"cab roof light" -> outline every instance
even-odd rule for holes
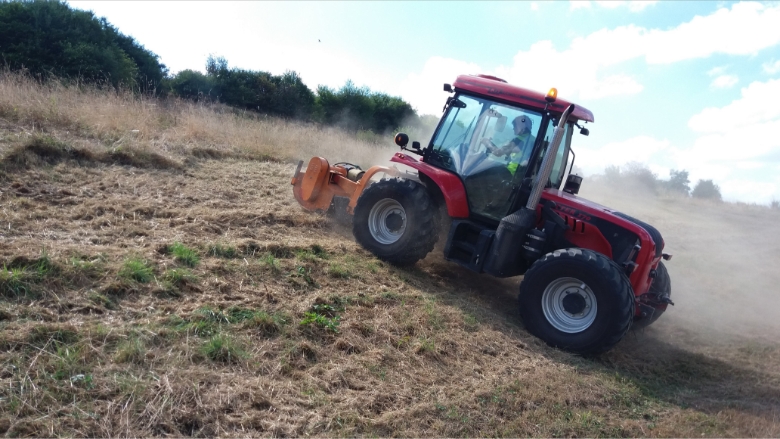
[[[545,98],[545,100],[549,103],[554,103],[557,98],[557,89],[555,88],[551,88],[548,92]]]

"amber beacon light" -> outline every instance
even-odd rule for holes
[[[545,98],[546,101],[550,103],[554,102],[557,98],[557,89],[555,88],[551,88],[548,92]]]

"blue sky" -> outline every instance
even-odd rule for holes
[[[230,66],[276,73],[294,69],[313,90],[320,84],[338,88],[349,79],[375,90],[403,97],[421,113],[439,114],[446,95],[440,87],[462,73],[492,73],[514,84],[542,91],[557,86],[560,96],[592,110],[596,117],[589,137],[576,137],[577,164],[587,175],[601,172],[605,166],[640,160],[662,177],[667,177],[670,169],[688,169],[692,181],[712,179],[719,184],[725,199],[764,203],[780,199],[780,93],[780,3],[730,2],[301,2],[72,2],[73,7],[94,11],[158,55],[173,73],[185,69],[203,70],[209,53],[227,58]]]

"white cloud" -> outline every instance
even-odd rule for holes
[[[774,74],[780,72],[780,60],[776,61],[775,61],[764,63],[762,66],[764,71],[769,74]]]
[[[747,2],[734,4],[731,9],[722,8],[707,17],[697,16],[690,21],[667,31],[655,29],[647,32],[645,36],[645,54],[647,62],[651,64],[665,64],[693,58],[703,58],[719,53],[734,55],[751,55],[761,50],[779,44],[780,38],[780,6],[769,7],[759,3]]]
[[[753,3],[738,3],[730,9],[722,8],[707,17],[696,16],[690,21],[669,30],[649,29],[634,25],[621,26],[611,29],[602,29],[583,37],[574,38],[567,49],[559,50],[548,40],[536,42],[527,50],[521,50],[514,56],[512,65],[496,67],[495,73],[512,82],[525,84],[531,88],[542,90],[554,85],[567,96],[594,99],[607,96],[639,93],[643,88],[636,79],[627,75],[604,77],[602,72],[608,67],[629,61],[643,58],[648,64],[668,64],[687,59],[706,57],[718,53],[737,55],[748,55],[780,43],[780,26],[775,26],[780,20],[780,5],[773,8]],[[733,86],[735,77],[716,80],[714,86]],[[721,74],[726,71],[724,66],[709,71],[711,75]],[[533,70],[527,69],[527,65],[540,65],[546,68]],[[576,66],[577,76],[570,73],[572,66]]]
[[[572,10],[581,9],[587,9],[591,8],[591,4],[590,1],[584,0],[571,0],[569,4],[569,10],[574,11]]]
[[[724,74],[726,70],[726,66],[719,66],[713,68],[707,72],[708,77],[709,76],[716,76]]]
[[[680,167],[691,171],[691,179],[712,179],[721,186],[724,199],[766,203],[780,192],[780,181],[774,168],[780,166],[780,139],[777,135],[780,130],[780,107],[769,96],[780,96],[780,78],[764,82],[754,82],[741,89],[741,97],[722,107],[707,107],[690,119],[688,125],[694,132],[701,133],[690,149],[676,152],[675,159]]]
[[[615,9],[623,7],[628,7],[629,12],[640,12],[648,7],[657,3],[657,0],[638,0],[632,1],[611,0],[607,1],[594,1],[598,6],[607,9]],[[574,1],[570,1],[570,10],[582,9],[591,7],[591,1]]]
[[[715,78],[711,83],[711,87],[716,88],[728,88],[732,87],[740,81],[736,75],[722,75]]]
[[[627,3],[624,1],[617,0],[614,0],[610,1],[595,1],[595,3],[601,7],[608,9],[614,9],[625,5]]]
[[[761,124],[780,122],[780,108],[774,100],[767,98],[773,96],[780,96],[780,79],[776,79],[765,82],[754,82],[741,90],[741,97],[725,106],[720,108],[710,107],[704,109],[698,114],[693,116],[689,121],[689,127],[697,132],[726,134]],[[780,139],[776,134],[771,137]]]
[[[648,0],[644,1],[639,0],[635,1],[630,1],[628,7],[631,12],[640,12],[647,8],[647,7],[652,6],[659,2],[655,0]]]

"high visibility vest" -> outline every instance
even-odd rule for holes
[[[509,154],[509,163],[507,164],[507,168],[513,177],[516,172],[519,166],[520,161],[522,158],[524,151],[523,147],[529,138],[529,134],[521,134],[514,138],[519,140],[518,147],[522,150],[519,152],[514,152]]]

